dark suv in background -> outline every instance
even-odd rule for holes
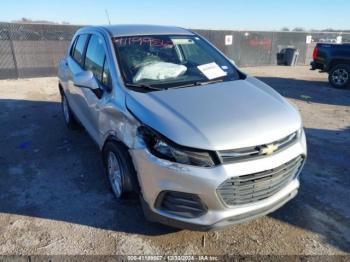
[[[349,85],[350,81],[350,44],[332,44],[318,43],[315,48],[313,54],[313,60],[311,63],[311,70],[319,69],[323,72],[327,72],[329,75],[328,79],[330,84],[334,87],[339,88],[344,88]]]

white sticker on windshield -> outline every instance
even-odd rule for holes
[[[196,67],[209,79],[209,80],[224,76],[225,76],[228,74],[220,68],[215,62],[211,62],[213,63],[204,64]]]

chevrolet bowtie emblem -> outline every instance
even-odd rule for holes
[[[260,148],[259,153],[261,155],[270,155],[274,153],[278,148],[278,145],[272,144],[271,144]]]

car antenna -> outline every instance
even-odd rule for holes
[[[108,24],[111,25],[109,14],[107,10],[108,9],[105,9],[105,13],[107,18]]]

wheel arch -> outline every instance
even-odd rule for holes
[[[103,152],[105,147],[108,142],[111,142],[116,143],[121,145],[127,150],[129,150],[129,148],[124,142],[119,139],[117,135],[112,133],[109,133],[106,137],[101,148],[102,153]]]
[[[330,72],[335,66],[343,64],[346,65],[350,66],[350,61],[349,59],[337,58],[332,60],[331,60],[328,66],[328,72]]]

